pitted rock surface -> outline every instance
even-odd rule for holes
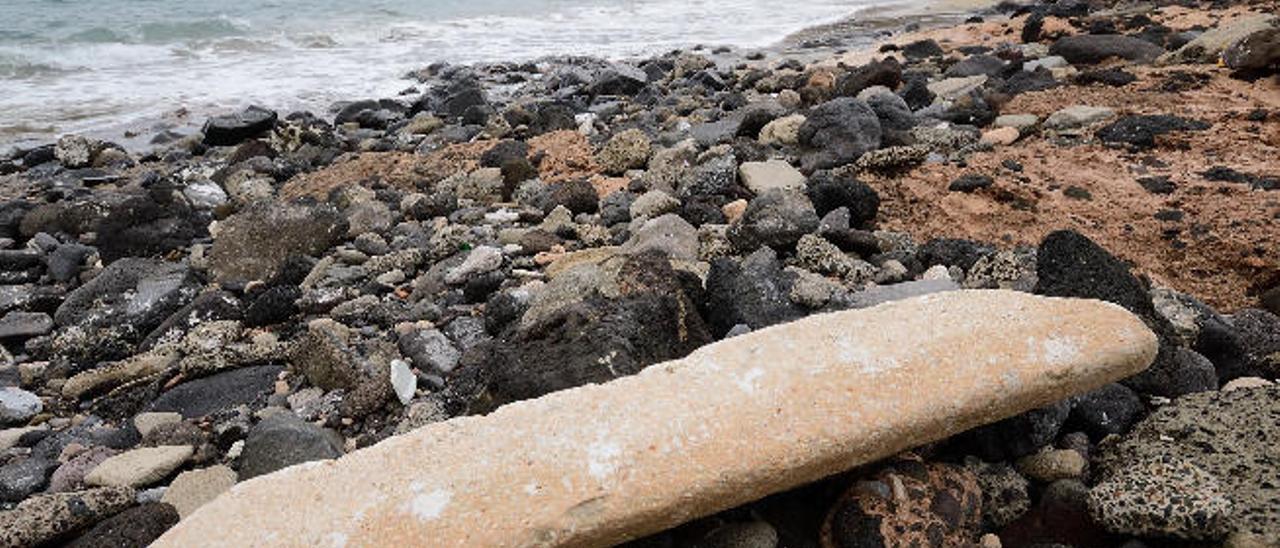
[[[1149,537],[1174,537],[1196,539],[1220,539],[1225,536],[1232,507],[1215,478],[1189,462],[1167,455],[1135,463],[1130,463],[1121,471],[1092,489],[1088,500],[1090,512],[1097,521],[1113,532]]]
[[[1261,536],[1271,543],[1280,543],[1280,482],[1276,481],[1275,471],[1280,468],[1280,386],[1272,385],[1219,392],[1203,392],[1182,397],[1156,411],[1139,423],[1126,436],[1102,444],[1099,466],[1103,479],[1121,476],[1137,462],[1171,458],[1190,463],[1216,481],[1232,507],[1229,519],[1220,530],[1225,533],[1246,532]],[[1150,498],[1180,499],[1188,496],[1177,482],[1157,482],[1147,487],[1143,496]]]

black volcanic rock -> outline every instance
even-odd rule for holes
[[[1123,117],[1099,129],[1095,134],[1102,142],[1126,145],[1139,149],[1148,149],[1156,146],[1155,140],[1157,136],[1176,131],[1202,131],[1211,127],[1210,123],[1169,115],[1132,115]]]
[[[276,112],[255,106],[250,106],[241,113],[212,117],[206,123],[203,128],[204,138],[204,144],[211,146],[233,146],[245,141],[262,135],[274,128],[278,120]]]
[[[1096,64],[1112,57],[1142,63],[1149,63],[1164,52],[1163,48],[1141,39],[1122,35],[1108,34],[1084,34],[1065,37],[1058,40],[1050,47],[1050,53],[1064,58],[1069,62],[1075,64]]]

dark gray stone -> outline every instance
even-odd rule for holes
[[[897,88],[903,77],[903,68],[896,58],[886,57],[887,58],[872,61],[852,69],[837,79],[834,92],[837,96],[846,97],[853,97],[863,90],[873,86],[883,86],[890,89]]]
[[[33,249],[0,249],[0,271],[20,271],[33,268],[39,268],[42,264],[44,255],[40,251]]]
[[[240,481],[266,474],[294,465],[312,461],[334,459],[343,455],[341,440],[337,434],[303,421],[291,412],[279,412],[266,418],[253,427],[246,439],[240,461],[239,477]]]
[[[255,106],[250,106],[241,113],[212,117],[206,123],[203,128],[204,138],[204,144],[211,146],[231,146],[264,134],[274,128],[278,120],[276,112]]]
[[[820,171],[814,173],[809,179],[806,192],[818,215],[825,216],[831,212],[840,208],[846,208],[848,212],[848,226],[843,228],[864,228],[874,221],[880,207],[880,198],[877,192],[868,185],[854,178],[836,174],[830,171]]]
[[[265,404],[266,396],[273,391],[276,378],[285,369],[281,366],[255,366],[231,370],[207,377],[180,384],[160,395],[149,407],[148,411],[169,411],[181,413],[184,418],[198,418],[223,410],[246,404],[252,407],[260,407]]]
[[[67,544],[65,548],[145,548],[157,539],[167,530],[178,523],[179,517],[177,510],[169,504],[152,502],[140,505],[125,510],[100,522],[82,536]]]
[[[103,261],[109,263],[123,258],[161,256],[171,251],[189,246],[194,239],[206,236],[209,219],[207,212],[195,212],[185,198],[167,180],[159,182],[146,192],[122,194],[110,201],[105,201],[95,192],[84,206],[87,210],[84,215],[101,210],[103,217],[84,229],[96,233],[95,244]]]
[[[940,57],[946,53],[935,40],[928,39],[911,42],[905,45],[900,48],[903,55],[908,59],[914,61],[923,60],[932,57]]]
[[[624,64],[619,64],[602,71],[594,78],[588,89],[592,95],[634,95],[641,91],[647,83],[647,75],[643,70]]]
[[[399,337],[398,344],[401,353],[411,361],[413,365],[421,370],[439,373],[449,373],[457,366],[462,354],[454,345],[452,341],[437,329],[420,329],[410,331]]]
[[[599,198],[593,186],[587,180],[574,180],[552,185],[544,210],[547,214],[556,207],[563,205],[573,213],[594,213],[598,212]]]
[[[722,337],[737,325],[744,325],[752,329],[758,329],[802,317],[806,313],[800,306],[791,301],[789,295],[795,276],[785,272],[775,252],[767,247],[763,247],[740,261],[729,258],[713,260],[707,281],[707,319],[713,333]]]
[[[799,191],[779,189],[775,189],[764,192],[750,201],[742,217],[729,228],[727,236],[736,249],[743,251],[758,249],[761,245],[779,248],[791,248],[803,235],[816,232],[820,220],[812,202],[805,194]]]
[[[1046,407],[1034,410],[988,425],[969,431],[955,438],[965,449],[987,461],[997,461],[1017,458],[1031,454],[1044,447],[1053,443],[1071,411],[1071,405],[1068,399]]]
[[[965,58],[949,67],[944,73],[946,77],[967,77],[979,75],[996,76],[1005,68],[1007,62],[995,56],[984,54],[975,54]]]
[[[708,148],[713,146],[731,141],[740,125],[739,117],[731,116],[719,120],[695,124],[690,129],[691,135],[698,145]]]
[[[679,196],[686,198],[701,195],[725,195],[731,192],[737,183],[738,165],[735,156],[731,154],[726,154],[709,159],[681,174],[678,183]]]
[[[595,294],[547,309],[531,323],[528,317],[520,329],[490,344],[483,344],[465,353],[459,371],[463,377],[481,376],[489,406],[530,398],[592,382],[603,382],[639,372],[650,365],[682,357],[712,340],[694,302],[686,292],[695,289],[697,284],[671,268],[669,259],[661,253],[650,252],[624,257],[616,275],[617,287],[627,288],[615,298]]]
[[[995,253],[995,249],[990,245],[969,240],[940,238],[930,240],[919,247],[917,257],[923,267],[927,268],[936,265],[957,266],[968,272],[981,258]]]
[[[1156,137],[1173,131],[1202,131],[1211,127],[1210,123],[1169,115],[1133,115],[1122,117],[1098,130],[1094,135],[1103,142],[1124,145],[1137,149],[1150,149],[1156,146]]]
[[[881,92],[866,98],[866,102],[876,114],[886,135],[885,141],[893,141],[886,136],[891,131],[902,132],[909,130],[917,125],[917,120],[907,102],[901,97],[891,92]]]
[[[1213,363],[1204,356],[1190,349],[1176,346],[1167,341],[1162,341],[1162,346],[1154,363],[1146,370],[1124,381],[1127,385],[1141,393],[1169,397],[1176,397],[1197,392],[1217,390],[1218,384],[1218,374]]]
[[[1050,47],[1050,54],[1060,56],[1073,64],[1096,64],[1110,58],[1118,58],[1141,63],[1149,63],[1164,52],[1163,48],[1141,39],[1127,36],[1102,34],[1096,35],[1086,34],[1065,37],[1058,40]]]
[[[630,221],[630,208],[637,195],[627,191],[617,191],[611,193],[600,200],[599,204],[601,223],[605,226],[609,226]]]
[[[973,192],[980,189],[988,187],[994,184],[994,179],[986,175],[969,173],[961,176],[950,183],[948,190],[955,192]]]
[[[1243,360],[1241,375],[1246,374],[1271,379],[1280,378],[1280,316],[1261,309],[1246,309],[1230,316],[1230,321],[1238,340]]]
[[[1122,384],[1113,383],[1073,398],[1073,407],[1067,423],[1067,429],[1074,431],[1083,431],[1096,441],[1112,434],[1121,434],[1127,432],[1137,420],[1141,418],[1145,410],[1141,400],[1135,392]]]
[[[442,331],[461,348],[464,352],[491,339],[485,328],[485,323],[483,319],[473,316],[461,316],[454,319],[443,326]]]
[[[78,244],[62,244],[55,248],[49,255],[47,259],[47,267],[50,278],[58,282],[65,282],[75,279],[79,274],[87,258],[97,252],[93,247]]]
[[[0,502],[18,502],[43,488],[47,482],[49,474],[58,467],[58,462],[37,457],[31,457],[0,467]]]
[[[32,456],[55,462],[67,446],[73,443],[87,447],[102,446],[114,449],[128,449],[136,445],[140,438],[137,430],[131,427],[125,428],[115,428],[107,426],[101,419],[92,415],[82,423],[58,432],[50,433],[39,439],[32,447]]]
[[[810,170],[831,168],[854,162],[865,153],[879,147],[881,143],[881,124],[875,111],[863,101],[848,97],[842,97],[817,106],[811,110],[798,135],[801,144],[810,149],[804,160],[805,167]]]
[[[735,132],[736,136],[755,139],[766,125],[776,119],[786,115],[788,111],[775,101],[761,101],[744,107],[738,121],[738,126]]]
[[[154,327],[192,298],[199,283],[186,266],[150,259],[123,259],[113,263],[91,281],[72,292],[54,314],[54,320],[59,326],[100,327],[113,327],[119,324],[128,324],[128,331],[135,333],[144,332]]]

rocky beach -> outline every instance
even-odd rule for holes
[[[1280,79],[1280,2],[1058,0],[985,7],[965,17],[857,18],[800,32],[774,48],[693,47],[633,60],[560,55],[519,62],[426,63],[411,74],[416,84],[393,97],[355,97],[323,112],[284,112],[267,103],[210,117],[198,130],[168,129],[123,143],[75,134],[0,155],[0,546],[598,546],[727,548],[1280,546]]]

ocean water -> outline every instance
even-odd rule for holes
[[[322,111],[335,100],[391,96],[413,83],[402,78],[409,71],[437,61],[466,62],[530,59],[551,54],[588,54],[613,58],[647,54],[698,44],[763,47],[803,28],[848,17],[856,11],[891,0],[807,0],[799,3],[773,0],[0,0],[0,146],[51,140],[64,133],[91,133],[124,128],[147,132],[160,120],[198,124],[207,114],[258,104],[282,110],[301,108]]]

